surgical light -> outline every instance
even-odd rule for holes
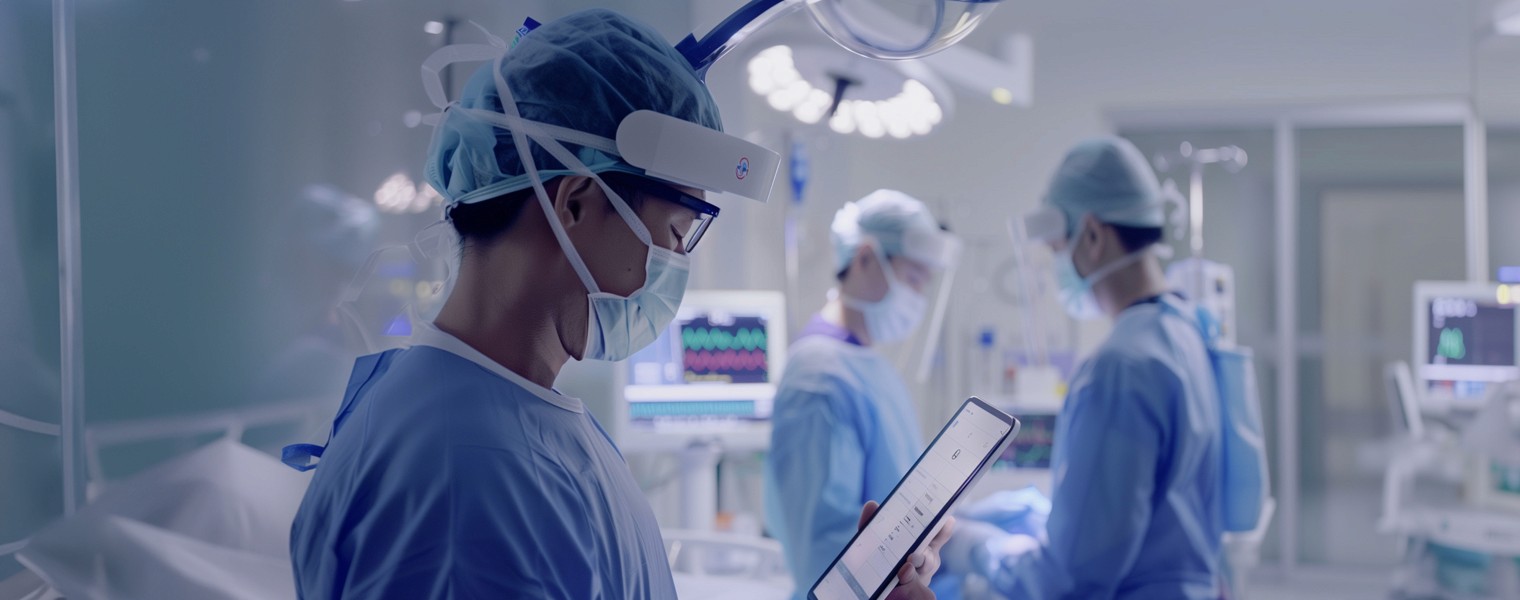
[[[442,204],[443,198],[427,183],[416,183],[403,173],[397,172],[383,181],[374,194],[373,198],[376,205],[382,213],[395,214],[420,213]]]
[[[899,140],[930,133],[943,119],[944,110],[934,92],[921,81],[887,67],[881,67],[870,72],[877,80],[868,88],[876,91],[876,98],[836,98],[835,94],[844,94],[861,86],[839,85],[840,81],[856,81],[841,75],[832,76],[827,86],[817,85],[799,69],[795,56],[799,51],[787,45],[776,45],[756,53],[748,63],[749,87],[777,111],[788,112],[804,124],[816,124],[826,119],[830,129],[841,134],[857,133],[870,138],[892,137]],[[893,81],[878,81],[885,76],[895,76],[901,83],[892,89]],[[896,92],[885,98],[882,89]],[[806,49],[801,52],[814,53],[817,49]]]
[[[436,35],[442,34],[445,30],[445,26],[442,22],[436,21],[427,21],[424,26],[424,31],[429,34]]]
[[[853,115],[854,108],[853,103],[841,103],[837,112],[830,120],[829,125],[832,130],[840,134],[849,134],[855,132],[856,127]]]

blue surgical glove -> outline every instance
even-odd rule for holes
[[[975,520],[995,525],[1008,534],[1022,534],[1038,538],[1045,537],[1045,527],[1051,508],[1051,500],[1033,486],[1017,490],[1006,490],[997,492],[961,510],[958,514],[964,519]]]
[[[956,532],[941,550],[942,570],[948,573],[960,575],[971,574],[986,575],[988,566],[984,562],[988,556],[984,546],[1010,535],[995,525],[987,522],[964,519],[959,519]]]

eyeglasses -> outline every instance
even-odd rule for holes
[[[611,177],[610,179],[633,186],[640,192],[678,205],[693,211],[698,215],[686,233],[681,238],[684,242],[685,252],[692,252],[718,214],[720,209],[714,205],[665,183],[650,178],[628,175]]]

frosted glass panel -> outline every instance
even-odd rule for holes
[[[0,513],[0,545],[20,540],[63,512],[59,438],[3,424],[35,421],[56,426],[59,420],[59,292],[55,188],[52,67],[51,6],[44,2],[0,2],[0,68],[0,412]],[[16,573],[20,567],[11,557],[0,557],[0,579]]]

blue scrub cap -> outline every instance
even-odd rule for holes
[[[715,101],[686,60],[653,29],[610,10],[592,8],[546,23],[521,38],[499,65],[523,119],[571,129],[605,138],[615,138],[621,120],[637,110],[650,110],[722,131],[721,120]],[[429,182],[449,204],[485,200],[527,188],[531,185],[509,131],[459,111],[446,111],[434,134],[424,169]],[[481,66],[467,82],[458,102],[461,107],[500,112],[504,109],[496,88],[492,63]],[[592,172],[621,171],[642,175],[643,171],[598,150],[566,144]],[[534,142],[533,159],[543,180],[573,173]]]
[[[837,212],[831,227],[831,237],[836,259],[835,273],[841,271],[848,265],[862,242],[869,238],[877,241],[887,256],[904,256],[936,269],[947,269],[957,258],[959,245],[955,237],[941,228],[925,204],[912,196],[896,190],[881,189],[876,191],[857,201],[848,203]]]
[[[1102,223],[1138,227],[1163,227],[1165,223],[1164,199],[1157,178],[1141,152],[1129,141],[1118,137],[1104,136],[1081,141],[1067,153],[1049,186],[1046,202],[1062,211],[1065,217],[1067,239],[1075,234],[1083,216],[1092,212]]]

